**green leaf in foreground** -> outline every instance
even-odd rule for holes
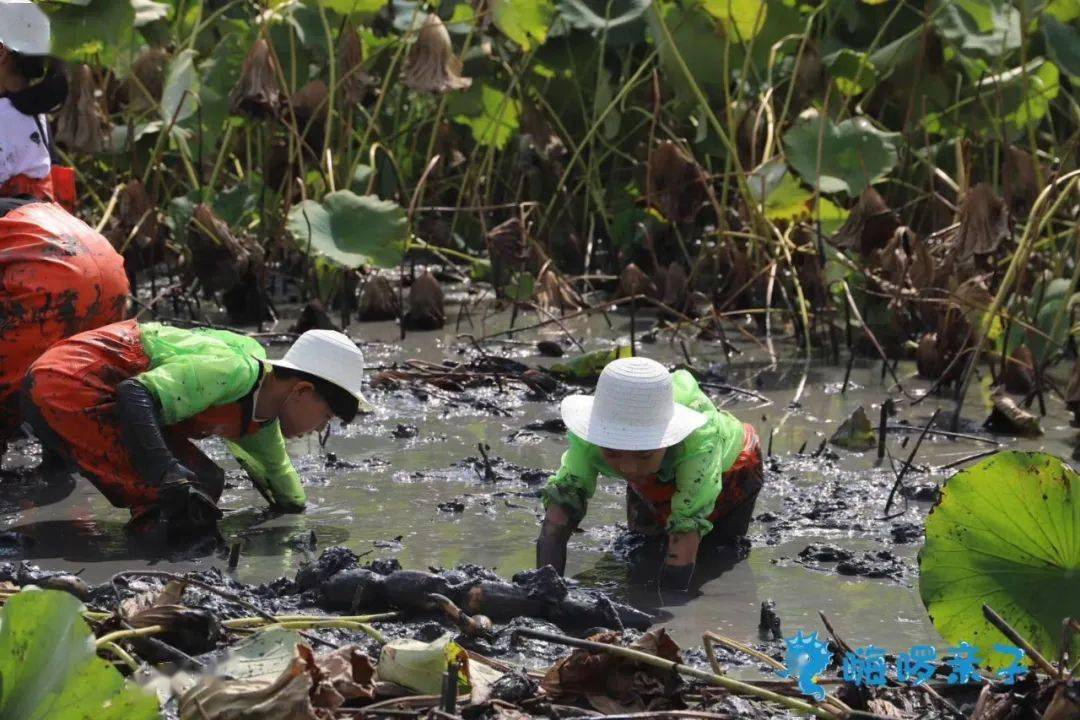
[[[632,357],[632,349],[628,346],[617,346],[613,349],[592,351],[574,358],[564,363],[553,364],[549,369],[551,373],[564,379],[585,382],[597,380],[604,367],[611,362],[617,359]]]
[[[704,0],[703,7],[711,15],[719,20],[730,37],[744,43],[755,37],[765,24],[768,4],[759,0]]]
[[[843,192],[853,197],[859,195],[866,187],[892,170],[897,163],[896,134],[878,130],[867,119],[860,117],[848,119],[838,124],[826,117],[823,130],[820,117],[800,121],[785,134],[783,140],[788,161],[804,180],[811,185],[817,184],[823,193]]]
[[[0,674],[3,690],[0,699],[0,720],[149,720],[159,718],[157,699],[133,685],[129,685],[110,663],[97,657],[90,630],[80,614],[82,606],[79,600],[66,592],[51,590],[26,590],[11,597],[0,612]]]
[[[1046,454],[1009,451],[999,453],[954,475],[944,486],[940,500],[926,520],[926,542],[920,554],[920,594],[936,629],[950,643],[968,642],[980,648],[987,665],[999,669],[1009,658],[993,651],[993,644],[1008,642],[983,616],[981,606],[988,604],[1046,657],[1056,658],[1060,648],[1062,618],[1075,615],[1080,591],[1080,480],[1077,474],[1059,459]],[[1074,636],[1070,657],[1080,654],[1080,637]]]
[[[94,57],[104,66],[110,65],[119,54],[129,49],[134,39],[136,13],[131,3],[114,0],[90,0],[89,4],[81,5],[54,3],[45,8],[50,17],[53,55],[69,61],[86,61]]]
[[[313,255],[321,255],[347,267],[357,267],[367,264],[383,267],[393,267],[400,263],[404,254],[408,232],[405,210],[397,203],[369,195],[361,196],[347,190],[342,190],[325,195],[322,204],[309,199],[290,209],[287,226],[298,248],[306,252],[310,248]]]

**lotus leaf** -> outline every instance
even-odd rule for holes
[[[950,644],[965,641],[979,648],[990,667],[1001,667],[1008,658],[992,650],[994,643],[1006,643],[999,631],[983,618],[982,604],[989,605],[1046,657],[1058,657],[1062,619],[1076,614],[1080,588],[1080,484],[1077,473],[1059,459],[1043,453],[1003,451],[952,476],[943,487],[940,500],[926,520],[926,542],[920,554],[920,593],[934,626]],[[1074,636],[1070,657],[1080,655],[1080,636]]]

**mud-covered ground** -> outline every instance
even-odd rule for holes
[[[638,314],[639,351],[672,365],[688,363],[707,374],[708,390],[718,404],[755,426],[772,452],[747,551],[702,559],[690,596],[661,596],[649,582],[649,561],[629,563],[638,543],[624,534],[623,487],[616,481],[603,481],[581,531],[572,539],[568,571],[576,584],[601,589],[656,616],[682,646],[699,646],[702,631],[713,630],[750,644],[762,643],[758,628],[762,601],[772,600],[786,636],[800,629],[823,630],[818,612],[824,612],[851,645],[873,643],[895,653],[917,643],[939,641],[918,598],[916,557],[924,518],[951,463],[995,445],[1071,456],[1076,435],[1060,397],[1048,393],[1043,437],[1023,440],[985,434],[979,426],[989,413],[988,377],[974,383],[964,407],[962,429],[982,440],[927,436],[886,519],[885,503],[896,474],[934,409],[952,410],[953,401],[931,397],[914,406],[873,358],[857,360],[844,389],[846,358],[803,360],[792,347],[776,341],[774,358],[763,344],[729,331],[738,351],[727,358],[718,343],[670,342],[667,332],[643,333],[653,321]],[[178,552],[124,536],[125,517],[81,478],[67,498],[42,498],[41,488],[13,476],[3,480],[3,558],[80,572],[89,583],[102,582],[121,569],[209,570],[226,568],[229,543],[243,542],[238,566],[229,578],[255,585],[293,577],[300,562],[333,545],[346,546],[364,559],[395,559],[408,569],[447,568],[466,563],[489,567],[505,577],[532,566],[534,540],[541,511],[536,491],[563,451],[557,400],[573,388],[562,385],[546,398],[518,382],[499,382],[458,390],[404,381],[369,389],[377,411],[345,428],[335,428],[324,451],[313,437],[290,444],[308,491],[308,512],[299,516],[274,516],[235,469],[223,498],[225,546],[210,552]],[[468,364],[484,353],[538,366],[556,362],[536,350],[537,340],[556,341],[571,356],[578,351],[555,324],[477,344],[457,332],[479,337],[507,329],[509,315],[474,312],[455,327],[456,309],[445,331],[410,333],[403,343],[394,324],[353,324],[348,332],[363,345],[372,372],[414,359]],[[886,445],[893,462],[877,463],[875,451],[853,452],[822,444],[854,409],[862,405],[876,427],[881,403],[890,397],[898,404]],[[627,314],[568,320],[564,327],[589,350],[629,339]],[[906,393],[920,397],[930,385],[916,378],[913,363],[901,362],[896,370]],[[36,444],[14,444],[4,466],[16,469],[36,462]],[[517,653],[533,667],[549,661],[551,649]],[[217,442],[209,442],[209,451],[230,469],[236,467]],[[271,353],[282,354],[288,344],[272,343]],[[518,326],[537,322],[531,314],[522,315]],[[758,646],[776,651],[776,641]]]

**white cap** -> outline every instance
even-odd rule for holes
[[[601,447],[616,450],[652,450],[669,447],[683,440],[707,421],[705,415],[675,402],[671,376],[662,364],[647,358],[636,357],[614,360],[602,370],[594,396],[572,395],[561,401],[561,416],[568,429],[583,440]]]
[[[46,55],[50,52],[51,42],[50,22],[48,16],[35,4],[28,0],[0,0],[0,43],[13,51],[27,55]]]
[[[301,371],[337,385],[357,398],[361,409],[371,408],[362,393],[362,383],[365,365],[363,353],[357,345],[343,333],[330,330],[315,329],[304,332],[288,350],[282,359],[268,361],[272,366]]]

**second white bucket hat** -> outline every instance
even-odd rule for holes
[[[602,372],[594,396],[572,395],[561,401],[561,416],[568,429],[583,440],[598,446],[615,450],[652,450],[674,446],[707,422],[705,415],[675,402],[671,377],[663,365],[651,359],[636,357],[616,360],[608,364]]]

